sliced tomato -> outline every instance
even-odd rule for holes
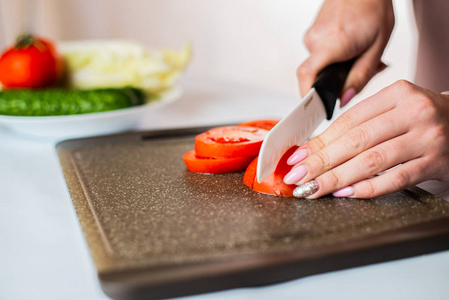
[[[259,128],[267,130],[271,130],[279,121],[280,120],[268,119],[263,119],[259,120],[255,120],[242,123],[237,126],[247,126]]]
[[[200,157],[196,155],[195,151],[192,150],[184,154],[183,157],[184,162],[186,165],[187,169],[193,172],[200,173],[214,174],[221,173],[229,173],[234,172],[243,171],[254,158],[254,156],[241,157],[223,158],[210,158]]]
[[[254,182],[256,179],[256,173],[258,157],[255,157],[250,163],[246,169],[243,179],[243,181],[244,185],[249,186],[247,187],[253,188],[254,184]]]
[[[227,126],[214,128],[195,137],[195,151],[197,156],[204,157],[245,157],[258,155],[262,142],[268,131],[263,129],[253,127],[241,126]]]
[[[269,176],[262,183],[258,183],[256,179],[257,163],[258,159],[257,157],[251,162],[246,171],[244,177],[243,183],[248,186],[252,187],[253,190],[261,193],[279,196],[289,197],[293,197],[293,191],[297,186],[293,184],[285,184],[283,180],[285,176],[292,168],[292,166],[287,164],[287,160],[299,146],[295,146],[286,151],[286,152],[282,157],[279,162],[274,173]],[[252,186],[250,182],[251,178],[253,178]]]

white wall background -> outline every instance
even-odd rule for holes
[[[181,47],[187,40],[193,44],[194,58],[185,76],[197,75],[228,79],[292,93],[299,93],[295,75],[296,68],[307,56],[307,52],[302,42],[303,35],[312,22],[323,1],[299,0],[106,0],[0,0],[0,47],[11,44],[18,33],[31,28],[32,31],[59,41],[78,39],[105,39],[114,38],[135,40],[150,46],[161,47]],[[411,1],[394,1],[396,14],[396,25],[389,45],[383,59],[390,67],[374,79],[358,98],[362,98],[399,79],[413,80],[416,48],[416,36]]]

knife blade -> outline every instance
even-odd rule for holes
[[[257,167],[256,179],[260,183],[275,171],[277,165],[280,159],[289,148],[295,145],[301,146],[310,136],[313,132],[325,119],[331,120],[337,99],[342,89],[348,74],[355,60],[355,59],[349,61],[333,64],[324,69],[318,76],[311,89],[307,94],[292,111],[287,114],[276,126],[271,129],[265,138],[260,149]]]

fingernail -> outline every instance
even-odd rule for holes
[[[302,148],[293,153],[288,159],[287,162],[287,164],[292,165],[297,164],[308,156],[308,150],[304,148]]]
[[[299,198],[304,198],[313,194],[318,191],[319,187],[318,182],[314,180],[311,181],[306,183],[305,183],[297,187],[293,192],[294,197]]]
[[[344,107],[356,94],[356,90],[353,88],[351,88],[346,91],[345,91],[340,100],[340,107]]]
[[[354,190],[352,186],[348,186],[346,187],[345,187],[336,191],[333,193],[331,194],[335,197],[346,197],[353,196],[354,194]]]
[[[294,184],[301,180],[307,173],[308,172],[307,167],[306,165],[300,165],[300,166],[293,168],[284,178],[284,183],[289,184]]]

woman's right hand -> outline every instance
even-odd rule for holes
[[[321,70],[333,63],[349,60],[358,56],[348,76],[341,95],[341,106],[346,105],[354,95],[361,91],[371,78],[387,66],[380,60],[394,26],[394,12],[391,0],[326,0],[323,5],[314,23],[305,36],[304,42],[309,51],[310,55],[297,70],[301,93],[303,97],[310,88]]]

